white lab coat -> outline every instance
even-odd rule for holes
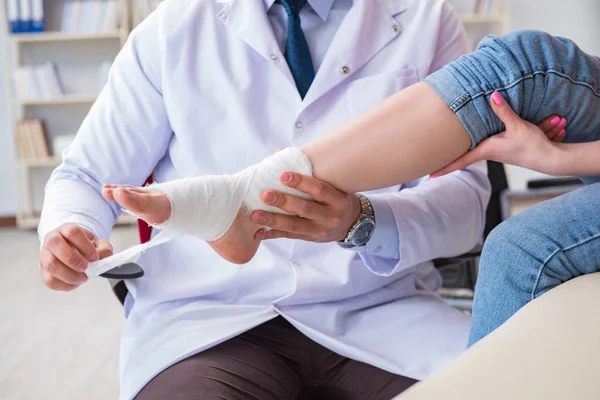
[[[397,91],[415,83],[466,50],[464,33],[456,16],[442,0],[356,0],[337,31],[305,100],[301,100],[283,55],[273,35],[261,0],[168,0],[136,30],[115,61],[107,84],[48,185],[39,237],[65,222],[79,223],[106,239],[121,210],[101,198],[99,191],[101,183],[141,184],[152,171],[158,182],[203,174],[235,173],[273,153],[276,148],[303,144],[329,131]],[[490,188],[484,172],[473,168],[434,180],[422,180],[403,190],[398,186],[369,194],[372,201],[389,203],[400,238],[400,261],[340,248],[335,243],[321,244],[284,240],[264,242],[255,258],[246,265],[233,265],[218,257],[205,242],[186,236],[147,251],[139,262],[147,272],[143,278],[127,282],[130,293],[121,350],[121,399],[131,399],[151,378],[173,363],[221,342],[281,314],[312,339],[341,354],[419,380],[461,352],[466,346],[469,318],[444,303],[435,293],[441,279],[428,260],[468,251],[480,237]]]

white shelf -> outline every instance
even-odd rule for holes
[[[15,100],[15,105],[28,106],[56,105],[86,104],[91,104],[95,102],[97,98],[97,94],[69,94],[57,98],[49,99],[39,99],[19,100]]]
[[[58,32],[25,33],[9,35],[9,40],[16,43],[28,43],[51,42],[78,41],[87,40],[121,39],[125,35],[124,31],[117,30],[119,31],[104,33],[80,33]]]
[[[462,23],[466,25],[471,24],[471,25],[476,24],[499,24],[504,22],[504,18],[502,16],[494,15],[481,15],[474,14],[470,15],[465,15],[461,16]]]

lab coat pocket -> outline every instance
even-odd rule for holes
[[[360,78],[348,83],[345,93],[348,107],[353,116],[360,114],[397,92],[410,86],[419,81],[417,68],[406,68],[398,71],[388,72]]]

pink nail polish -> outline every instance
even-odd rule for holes
[[[99,253],[95,253],[95,254],[91,256],[89,261],[92,262],[98,261],[100,257]]]
[[[502,105],[504,102],[504,98],[498,92],[494,92],[492,95],[492,98],[494,102],[498,105]]]
[[[88,279],[87,275],[85,275],[81,278],[80,279],[78,283],[78,286],[83,284],[88,281]]]
[[[259,232],[258,230],[255,236],[257,239],[261,239],[265,237],[265,233],[264,229],[260,229]]]
[[[281,176],[281,180],[286,183],[291,181],[292,179],[292,175],[288,172],[284,172]]]
[[[430,177],[431,178],[433,179],[438,178],[438,175],[435,175],[431,174]]]
[[[77,269],[82,272],[86,270],[88,266],[87,262],[83,261],[77,265]]]
[[[564,127],[567,125],[567,120],[563,118],[563,120],[562,118],[559,124],[559,127],[563,128]]]
[[[566,134],[566,130],[564,129],[560,131],[557,136],[560,137],[564,136]]]
[[[550,124],[553,126],[555,126],[562,120],[557,116],[553,117],[550,121]]]

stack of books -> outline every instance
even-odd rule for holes
[[[61,26],[61,31],[72,33],[108,33],[115,32],[119,26],[119,14],[120,16],[119,4],[117,0],[64,0],[63,16]]]
[[[20,100],[49,100],[61,97],[63,93],[54,64],[49,62],[41,65],[31,66],[22,66],[15,69],[13,74],[16,97]]]
[[[15,142],[19,159],[23,161],[30,160],[37,160],[50,158],[44,126],[41,120],[37,119],[33,119],[31,120],[24,120],[17,122],[15,132]]]
[[[44,7],[43,0],[6,0],[6,4],[8,24],[10,33],[27,33],[40,32],[44,31],[44,27],[45,23],[44,18]]]

